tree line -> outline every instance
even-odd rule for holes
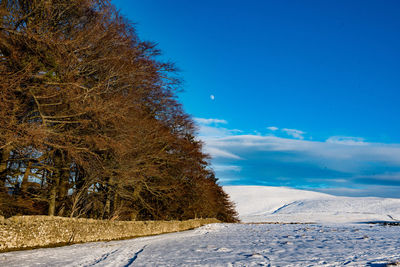
[[[153,43],[140,40],[132,23],[118,13],[113,5],[107,0],[0,0],[0,215],[9,216],[20,214],[40,214],[101,219],[135,220],[186,219],[204,217],[215,217],[223,221],[233,222],[237,220],[234,208],[227,195],[222,189],[209,165],[209,156],[202,152],[202,143],[196,139],[196,126],[176,99],[176,92],[182,87],[174,64],[158,60],[160,52]]]

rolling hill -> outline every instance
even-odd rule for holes
[[[298,222],[337,223],[362,222],[389,221],[400,221],[400,199],[369,197],[344,197],[303,190],[294,189],[283,187],[259,186],[225,186],[223,190],[230,195],[232,201],[236,204],[236,208],[239,214],[239,218],[244,222]]]

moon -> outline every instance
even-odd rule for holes
[[[212,94],[211,93],[210,98],[211,100],[215,100],[215,96]]]

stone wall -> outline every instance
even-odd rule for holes
[[[58,217],[40,216],[16,216],[6,219],[0,217],[0,252],[22,249],[63,245],[86,242],[115,240],[180,231],[196,228],[206,224],[220,222],[215,219],[198,219],[183,221],[114,221]]]

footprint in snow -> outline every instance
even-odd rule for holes
[[[249,254],[245,254],[243,255],[247,258],[258,259],[264,259],[268,258],[259,253],[255,252],[255,253]]]
[[[216,249],[216,252],[232,252],[232,249],[227,248],[224,247]]]
[[[250,258],[264,258],[264,256],[258,253],[255,253],[251,255]]]

